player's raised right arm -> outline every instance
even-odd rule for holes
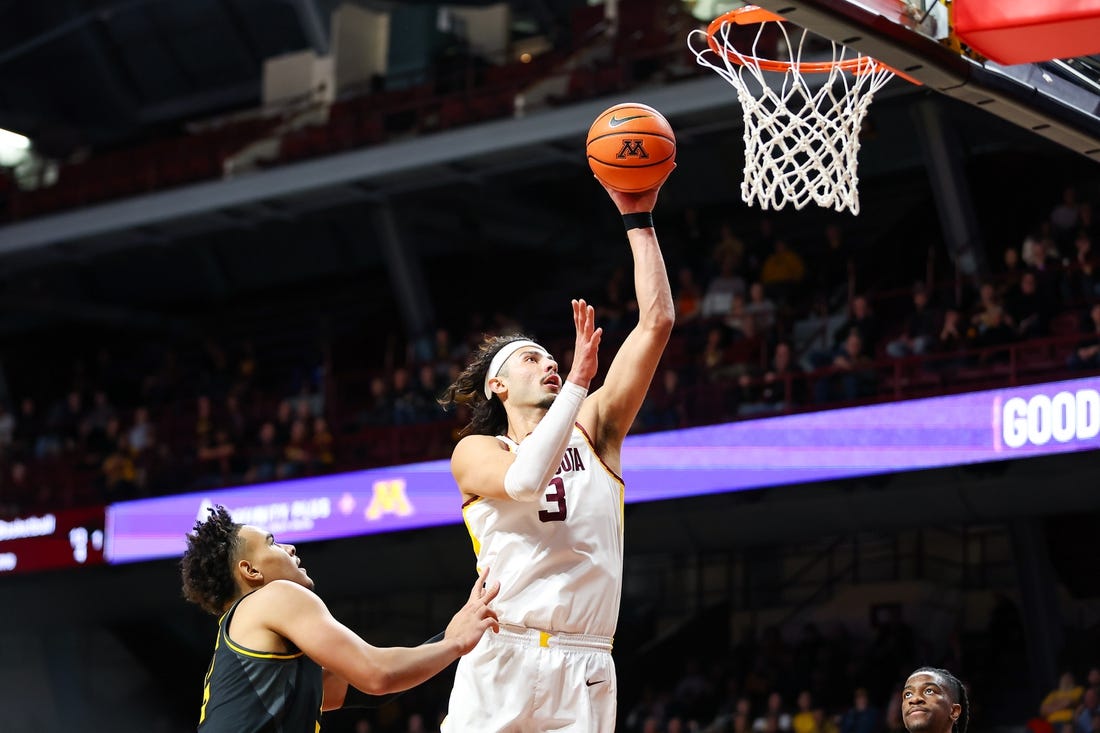
[[[611,362],[602,387],[594,395],[595,416],[590,425],[595,431],[594,438],[606,457],[617,463],[617,451],[640,409],[672,331],[675,315],[669,280],[655,230],[651,227],[629,229],[627,236],[633,254],[635,291],[639,310],[639,321],[629,334]],[[636,194],[623,193],[604,186],[621,214],[652,211],[657,199],[658,189]]]

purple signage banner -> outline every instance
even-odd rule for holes
[[[825,480],[1096,449],[1100,447],[1100,377],[779,417],[629,437],[623,449],[627,502],[641,502]],[[460,497],[445,460],[283,482],[118,503],[108,507],[105,555],[112,564],[182,555],[185,536],[210,505],[223,504],[237,521],[267,528],[281,540],[294,543],[441,525],[461,522]]]

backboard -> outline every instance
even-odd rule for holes
[[[834,4],[838,6],[850,5],[880,16],[887,21],[895,23],[911,31],[936,40],[944,40],[949,34],[947,8],[937,0],[846,0]]]

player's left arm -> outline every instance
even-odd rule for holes
[[[639,321],[629,334],[611,362],[602,387],[592,394],[581,415],[581,423],[593,429],[598,449],[610,452],[619,447],[639,412],[671,333],[675,317],[670,285],[663,257],[654,227],[630,229],[627,234],[634,261],[635,292],[638,305]],[[607,190],[621,214],[651,211],[656,203],[658,189],[635,195]],[[617,462],[617,456],[608,456]]]

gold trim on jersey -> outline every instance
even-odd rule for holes
[[[473,545],[475,557],[480,557],[481,542],[474,533],[467,518],[466,513],[468,508],[482,499],[482,497],[476,497],[463,504],[462,509],[463,520]]]
[[[216,637],[214,651],[209,664],[208,669],[204,678],[203,695],[200,711],[199,724],[201,725],[205,720],[207,707],[210,697],[210,683],[217,656],[217,651],[220,645],[221,637],[221,632]],[[221,625],[222,621],[229,612],[228,610],[219,620],[219,630]]]
[[[595,447],[594,443],[583,426],[579,423],[575,423],[575,428],[579,431],[586,442],[589,446],[592,452],[603,467],[621,486],[625,487],[625,481],[612,469],[607,465],[599,451]]]
[[[580,423],[575,423],[575,427],[580,433],[594,455],[604,469],[619,485],[619,505],[620,511],[619,518],[620,532],[625,534],[625,481],[613,470],[607,465],[600,453],[596,448],[588,433]]]
[[[228,647],[237,653],[247,657],[263,659],[289,660],[298,658],[303,656],[304,652],[290,653],[260,652],[246,648],[237,644],[230,639],[228,635],[228,628],[225,631],[225,640]]]

